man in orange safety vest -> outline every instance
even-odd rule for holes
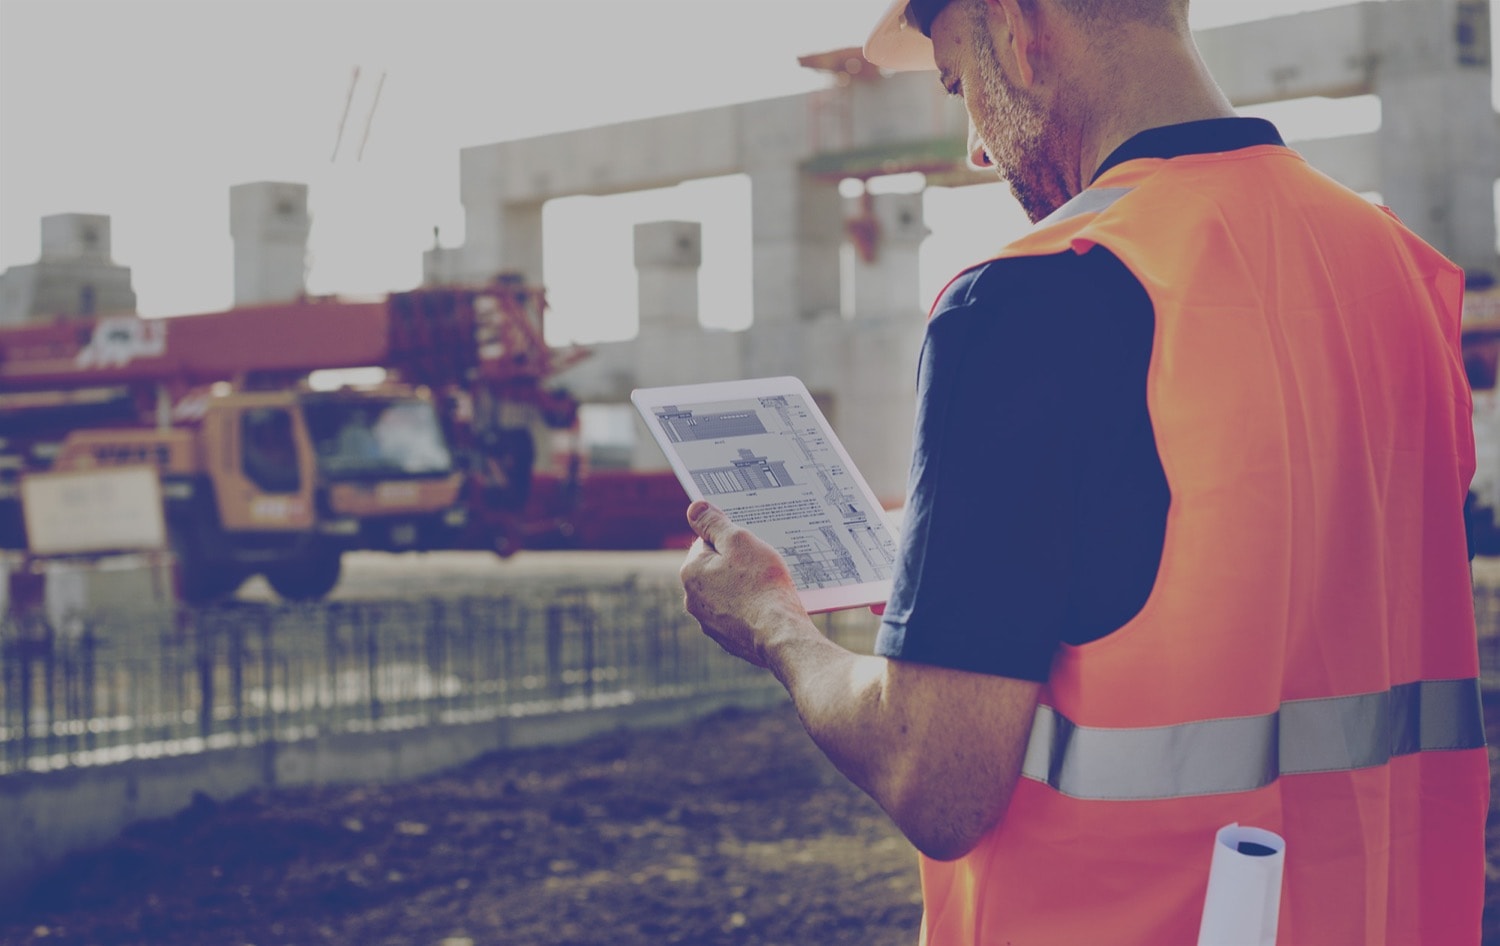
[[[1463,273],[1385,212],[1309,167],[1267,121],[1237,117],[1197,53],[1184,0],[897,0],[869,38],[866,58],[890,69],[929,69],[969,109],[977,158],[995,166],[1036,226],[954,279],[932,306],[917,381],[918,413],[900,559],[873,656],[835,646],[811,624],[778,553],[704,502],[687,511],[699,538],[682,569],[688,609],[723,648],[777,675],[811,736],[843,773],[878,802],[921,853],[924,944],[1179,944],[1197,940],[1214,832],[1233,821],[1274,831],[1287,842],[1277,941],[1282,945],[1478,943],[1489,786],[1462,506],[1474,465],[1470,398],[1458,345]]]

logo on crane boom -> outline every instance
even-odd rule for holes
[[[160,357],[166,353],[166,323],[161,320],[146,320],[133,316],[111,316],[101,318],[96,325],[88,345],[77,354],[76,363],[80,368],[102,368],[121,367],[138,358]]]

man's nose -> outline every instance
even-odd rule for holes
[[[969,124],[968,139],[968,163],[971,168],[978,170],[992,167],[993,163],[980,137],[977,129],[971,119]]]

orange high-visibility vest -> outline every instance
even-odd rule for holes
[[[1159,577],[1141,613],[1104,639],[1061,649],[1041,699],[1018,786],[1003,818],[966,857],[948,863],[922,858],[923,944],[1170,946],[1196,943],[1215,832],[1231,821],[1274,831],[1287,840],[1277,946],[1455,945],[1479,943],[1488,791],[1473,606],[1461,509],[1474,464],[1470,396],[1458,347],[1463,274],[1389,215],[1322,175],[1285,147],[1266,145],[1225,152],[1121,163],[1000,255],[1021,257],[1107,247],[1141,281],[1155,308],[1155,335],[1147,382],[1148,407],[1171,496]]]

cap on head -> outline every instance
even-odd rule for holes
[[[863,49],[865,59],[878,66],[894,71],[913,71],[936,70],[932,43],[928,35],[933,21],[950,0],[893,0],[869,36]]]

